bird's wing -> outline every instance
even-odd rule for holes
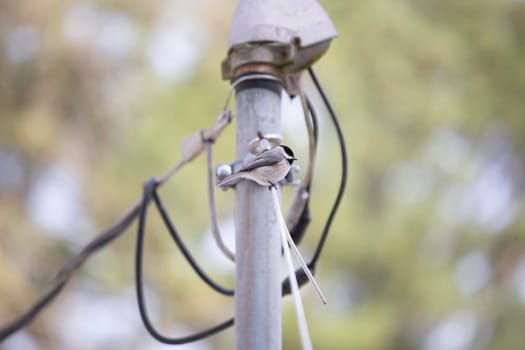
[[[245,172],[260,167],[272,165],[278,163],[281,159],[282,161],[282,156],[278,154],[272,153],[270,153],[267,151],[258,156],[250,161],[237,171],[240,172]]]

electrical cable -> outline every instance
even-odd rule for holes
[[[215,196],[215,191],[213,171],[213,145],[212,141],[208,140],[204,140],[206,148],[207,154],[207,170],[208,192],[208,199],[211,223],[211,228],[212,234],[218,247],[224,255],[234,262],[235,260],[235,256],[233,252],[227,247],[222,239],[218,223],[216,207]]]
[[[235,292],[231,289],[228,289],[221,286],[210,278],[202,269],[195,260],[178,234],[176,229],[171,220],[166,210],[160,197],[156,191],[156,186],[152,186],[152,196],[164,222],[171,236],[186,259],[195,272],[207,285],[219,293],[228,296],[233,296]],[[156,179],[152,178],[147,184],[156,183]]]
[[[343,133],[337,117],[333,108],[332,107],[330,102],[320,84],[312,68],[309,66],[308,71],[312,80],[322,99],[328,111],[337,134],[340,148],[341,158],[341,177],[336,198],[330,211],[319,241],[312,258],[308,265],[311,270],[315,270],[315,266],[320,256],[330,230],[333,220],[341,202],[346,186],[348,176],[347,171],[348,164],[346,147]]]
[[[137,298],[140,316],[145,327],[152,337],[162,343],[176,345],[183,344],[199,340],[221,331],[226,328],[230,327],[234,323],[233,318],[223,322],[218,325],[197,333],[187,336],[175,338],[166,337],[157,331],[149,318],[146,306],[143,287],[143,271],[142,267],[143,255],[143,249],[147,208],[153,196],[155,201],[160,200],[156,205],[162,204],[159,197],[155,193],[158,183],[158,179],[152,178],[144,186],[143,198],[140,206],[137,236],[135,260],[135,277]],[[186,247],[178,245],[184,253]]]
[[[31,308],[26,312],[18,318],[5,327],[0,330],[0,343],[19,329],[26,325],[52,300],[60,293],[67,282],[67,279],[65,279],[55,284],[35,302]]]
[[[138,215],[140,202],[137,202],[127,211],[119,221],[98,235],[78,254],[67,260],[57,274],[51,286],[29,309],[16,319],[0,330],[0,343],[4,340],[18,330],[31,322],[63,289],[68,282],[73,272],[81,266],[90,256],[121,235],[125,231]]]

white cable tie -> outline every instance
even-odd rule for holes
[[[290,234],[282,216],[280,209],[279,202],[274,200],[279,209],[279,213],[278,217],[282,227],[286,234],[286,237],[288,241],[300,263],[302,268],[306,274],[308,278],[313,285],[317,293],[323,304],[327,304],[327,300],[324,295],[314,276],[313,275],[301,255]]]
[[[274,205],[280,228],[281,238],[283,248],[289,274],[291,289],[295,307],[298,325],[303,350],[313,350],[313,348],[310,337],[300,293],[289,248],[287,242],[287,230],[284,229],[285,226],[280,209],[278,196],[275,187],[271,188]]]

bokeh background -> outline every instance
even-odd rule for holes
[[[350,176],[347,191],[316,274],[330,302],[323,307],[309,285],[302,290],[314,346],[319,349],[421,349],[426,350],[523,349],[525,317],[524,165],[525,157],[525,2],[518,0],[480,0],[326,1],[321,1],[340,33],[325,56],[314,66],[341,119],[348,144]],[[141,184],[152,175],[161,175],[180,158],[179,143],[186,134],[213,124],[222,107],[230,84],[220,79],[220,62],[226,55],[229,24],[237,2],[205,0],[1,1],[0,7],[0,325],[4,325],[26,309],[47,286],[63,262],[119,217],[141,193]],[[26,328],[5,342],[0,349],[167,349],[150,338],[139,319],[133,286],[133,259],[136,226],[84,265],[56,301]],[[147,297],[157,326],[169,335],[183,335],[230,317],[234,303],[210,291],[192,273],[153,214],[146,242]],[[218,253],[209,232],[209,215],[206,208],[205,158],[198,158],[161,189],[178,228],[205,269],[226,285],[233,285],[233,265]],[[336,191],[340,162],[333,130],[319,100],[315,98],[321,119],[320,150],[311,201],[314,219],[301,248],[306,258],[310,256]],[[301,160],[306,158],[306,138],[297,103],[283,101],[284,140],[295,148]],[[283,349],[301,348],[290,298],[283,300]],[[233,246],[232,229],[233,193],[218,191],[220,222],[229,245]],[[180,349],[232,349],[233,332],[229,331]],[[234,128],[232,124],[216,145],[216,161],[231,162],[234,152]]]

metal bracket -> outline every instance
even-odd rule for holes
[[[241,44],[232,48],[227,56],[222,62],[222,78],[225,80],[233,79],[239,73],[237,68],[251,64],[268,64],[280,68],[293,63],[295,60],[297,51],[295,46],[292,44],[288,44],[272,42],[267,42],[265,43],[249,43]]]
[[[222,62],[222,78],[225,80],[230,80],[241,74],[245,71],[258,71],[254,66],[270,66],[274,67],[274,74],[282,75],[293,74],[298,72],[306,68],[312,64],[326,52],[330,44],[331,40],[322,41],[316,44],[305,47],[300,47],[300,40],[296,39],[291,43],[267,42],[239,44],[231,49],[228,55]]]

